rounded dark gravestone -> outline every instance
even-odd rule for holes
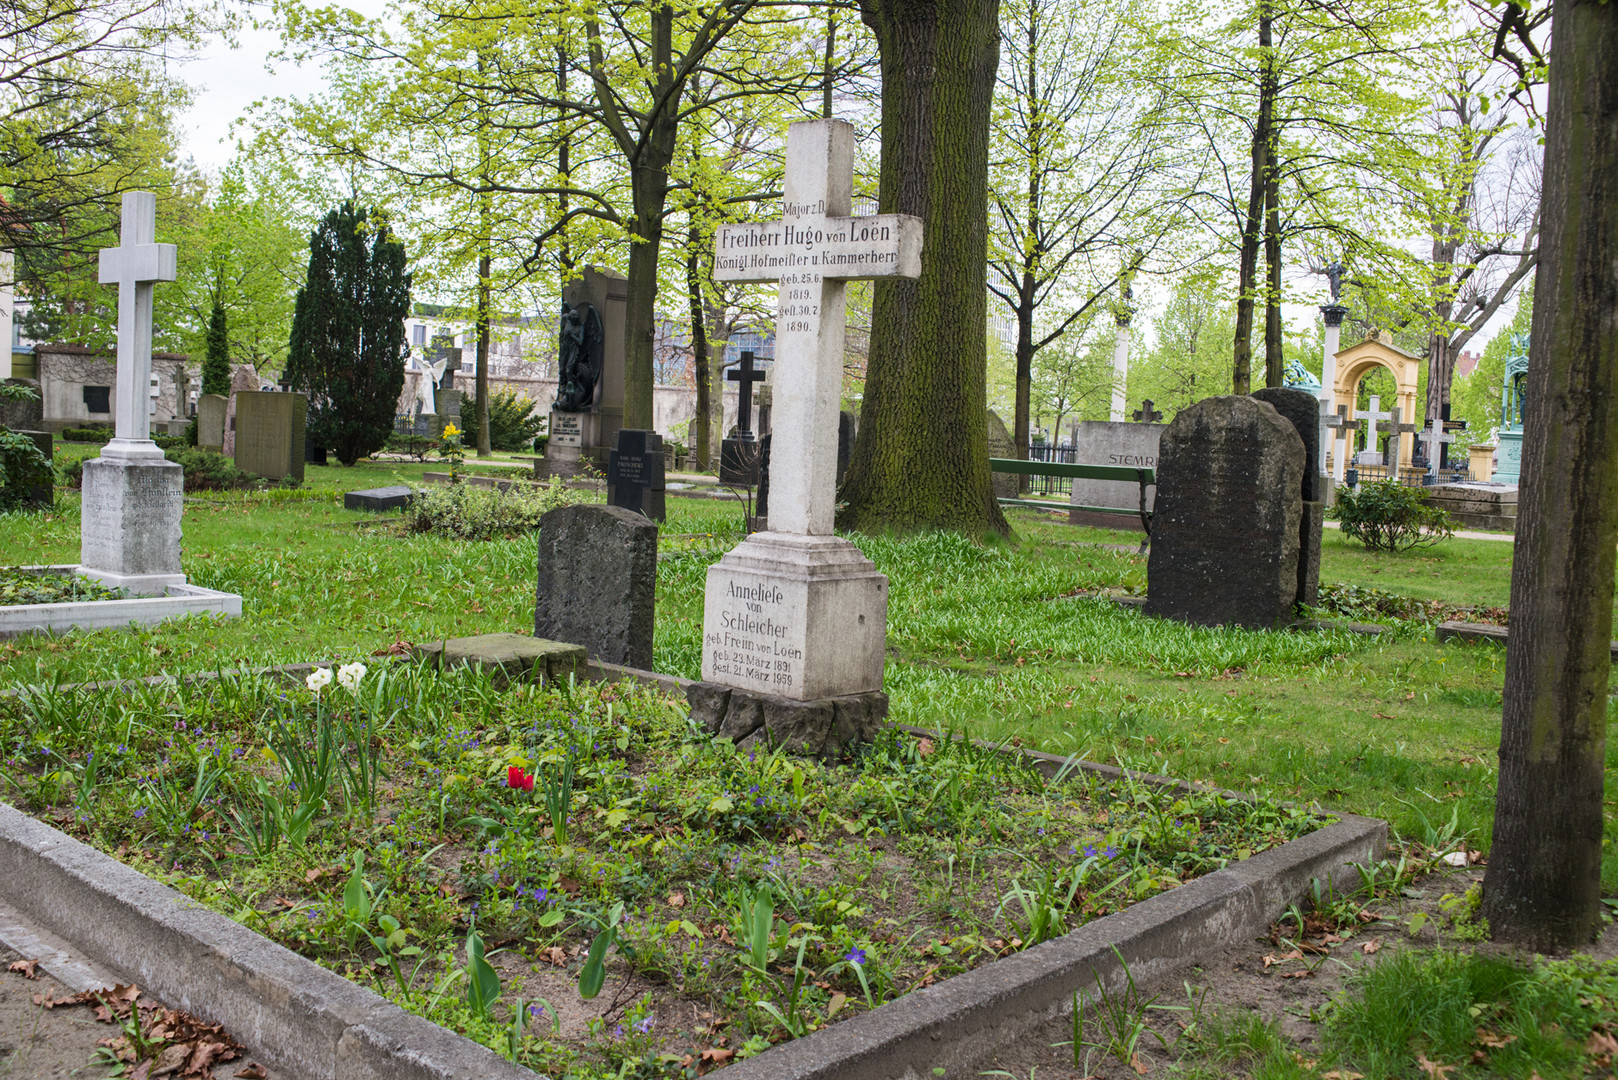
[[[1271,405],[1245,395],[1209,398],[1181,411],[1162,434],[1157,469],[1158,487],[1149,558],[1146,613],[1198,624],[1269,628],[1289,622],[1296,594],[1305,446],[1296,431]]]
[[[1318,585],[1326,480],[1321,474],[1320,423],[1320,401],[1312,394],[1296,388],[1265,388],[1253,392],[1252,397],[1270,404],[1292,424],[1304,443],[1306,458],[1302,486],[1303,503],[1300,526],[1300,547],[1296,601],[1312,607],[1318,604]]]
[[[539,533],[535,625],[535,637],[582,645],[591,659],[650,671],[652,664],[658,526],[642,515],[617,506],[577,505],[555,509],[542,516]]]

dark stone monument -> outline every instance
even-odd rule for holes
[[[772,434],[765,434],[759,443],[760,476],[755,503],[755,516],[757,523],[767,523],[768,511],[770,454],[771,450]],[[754,531],[764,531],[765,525],[759,524]]]
[[[1252,393],[1252,397],[1270,404],[1294,427],[1304,444],[1306,456],[1301,496],[1303,501],[1301,512],[1297,602],[1313,607],[1317,606],[1326,478],[1321,475],[1319,399],[1306,391],[1290,388],[1263,388]]]
[[[346,492],[344,496],[344,508],[350,510],[385,511],[403,507],[411,500],[413,493],[410,487],[402,485],[370,489],[366,489]]]
[[[665,471],[666,459],[661,437],[657,432],[634,429],[620,429],[617,436],[617,445],[610,451],[607,474],[607,498],[609,505],[640,513],[656,521],[665,519]]]
[[[722,441],[719,481],[728,484],[757,484],[760,480],[760,451],[751,428],[753,383],[761,381],[766,377],[764,372],[754,368],[754,352],[745,349],[740,355],[740,364],[726,373],[726,379],[739,383],[738,423],[735,433]]]
[[[1181,411],[1162,433],[1157,468],[1158,485],[1148,567],[1146,613],[1198,624],[1272,628],[1290,622],[1298,588],[1298,567],[1306,452],[1298,431],[1270,404],[1248,396],[1212,397]]]
[[[535,637],[581,645],[597,661],[650,670],[652,665],[658,527],[643,516],[618,506],[576,505],[551,510],[540,520],[535,621]]]
[[[597,384],[602,374],[604,361],[605,327],[599,311],[593,304],[582,300],[572,306],[564,300],[561,311],[558,352],[558,393],[552,407],[555,411],[572,413],[589,412],[595,402]]]
[[[857,431],[857,419],[852,412],[846,410],[839,412],[838,446],[836,472],[837,484],[841,485],[850,462],[854,442]]]
[[[34,392],[30,400],[13,400],[9,398],[0,398],[0,426],[19,432],[40,430],[43,426],[43,400],[40,382],[29,379],[12,378],[5,380],[8,385],[28,387]]]
[[[536,477],[575,476],[587,467],[604,471],[619,429],[623,426],[627,337],[627,278],[592,267],[585,267],[563,287],[558,342],[558,396],[550,411],[545,457],[535,465]]]

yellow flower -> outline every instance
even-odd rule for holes
[[[460,436],[461,430],[453,423],[448,423],[443,430],[443,437],[447,439],[452,439]]]

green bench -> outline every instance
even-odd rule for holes
[[[1154,469],[1149,468],[1029,461],[1017,459],[990,458],[991,470],[997,473],[1126,482],[1138,484],[1139,490],[1139,511],[1112,507],[1089,506],[1068,502],[1014,498],[1000,498],[998,503],[1008,506],[1019,506],[1038,509],[1076,510],[1094,513],[1122,515],[1138,515],[1149,541],[1153,514],[1147,508],[1147,488],[1156,484]]]

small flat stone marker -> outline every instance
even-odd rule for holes
[[[497,687],[501,688],[518,683],[529,682],[546,685],[573,677],[582,681],[586,674],[586,651],[582,646],[536,638],[514,633],[493,633],[445,640],[417,645],[412,649],[412,657],[433,668],[444,669],[465,666],[475,666],[493,670]]]
[[[346,492],[344,496],[344,507],[349,510],[368,511],[384,511],[400,508],[408,504],[413,494],[412,488],[404,485],[392,486]]]

